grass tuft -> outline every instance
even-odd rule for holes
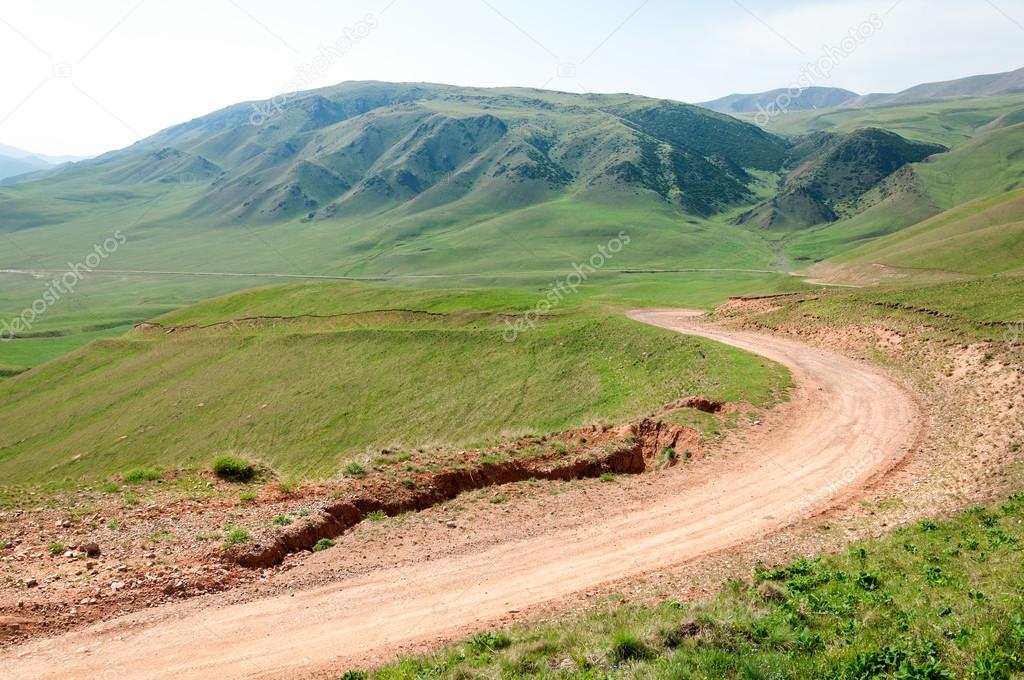
[[[223,455],[214,459],[212,465],[212,469],[214,473],[218,478],[233,482],[244,483],[251,481],[255,476],[255,469],[252,463],[237,457],[230,455]]]
[[[161,473],[155,470],[144,468],[134,468],[123,475],[124,482],[131,484],[139,484],[158,480],[162,477]]]

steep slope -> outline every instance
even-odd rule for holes
[[[920,161],[931,155],[945,151],[941,146],[909,141],[894,133],[873,128],[867,128],[845,135],[816,133],[798,142],[791,151],[788,163],[790,169],[778,194],[768,201],[740,217],[738,223],[769,229],[794,229],[832,221],[862,211],[858,199],[906,164]]]
[[[645,232],[621,258],[623,265],[758,267],[770,258],[767,248],[739,229],[712,226],[712,217],[754,203],[760,173],[776,172],[786,155],[787,142],[752,125],[687,104],[626,95],[581,95],[537,90],[462,88],[444,85],[356,82],[300,94],[278,102],[245,102],[173,127],[124,149],[0,189],[0,230],[17,239],[20,249],[0,253],[0,266],[15,268],[61,267],[120,227],[133,245],[117,253],[117,269],[362,274],[405,272],[564,269],[625,229]]]

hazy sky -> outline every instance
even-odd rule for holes
[[[723,0],[702,3],[673,0],[337,0],[333,2],[304,0],[6,0],[0,3],[0,62],[4,63],[0,98],[0,142],[48,154],[90,154],[125,146],[162,128],[236,102],[273,96],[299,79],[318,87],[346,80],[426,81],[479,86],[520,85],[573,91],[628,92],[694,102],[734,92],[758,91],[795,83],[804,65],[813,62],[867,21],[878,27],[850,53],[834,59],[830,75],[816,84],[840,86],[860,92],[899,90],[917,83],[1024,67],[1024,0],[851,0],[847,1]],[[330,63],[316,55],[341,41]]]

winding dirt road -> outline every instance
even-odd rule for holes
[[[789,422],[761,440],[756,448],[722,461],[710,474],[688,476],[680,488],[644,506],[612,508],[582,528],[552,530],[531,538],[506,542],[470,554],[439,556],[412,565],[383,569],[316,588],[239,604],[213,605],[191,600],[155,608],[53,638],[35,641],[7,651],[0,665],[2,677],[25,678],[289,678],[320,675],[369,658],[387,656],[403,645],[444,638],[488,625],[513,612],[635,575],[661,570],[764,536],[834,504],[898,462],[915,442],[921,421],[915,401],[883,372],[841,356],[782,338],[717,328],[682,310],[646,310],[629,313],[632,319],[709,338],[763,355],[788,367],[796,383]]]

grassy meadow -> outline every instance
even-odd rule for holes
[[[171,333],[138,330],[121,337],[100,340],[0,384],[0,476],[11,481],[101,479],[138,465],[171,469],[205,464],[218,453],[233,452],[247,456],[290,478],[333,477],[343,465],[374,447],[456,445],[526,432],[546,433],[599,420],[619,421],[645,414],[682,395],[700,394],[717,399],[767,405],[782,397],[789,380],[783,368],[738,350],[636,323],[585,298],[571,301],[510,342],[505,321],[535,307],[537,292],[494,290],[403,290],[346,282],[273,286],[211,300],[155,319],[160,325],[197,328]],[[246,322],[242,317],[289,317]]]

